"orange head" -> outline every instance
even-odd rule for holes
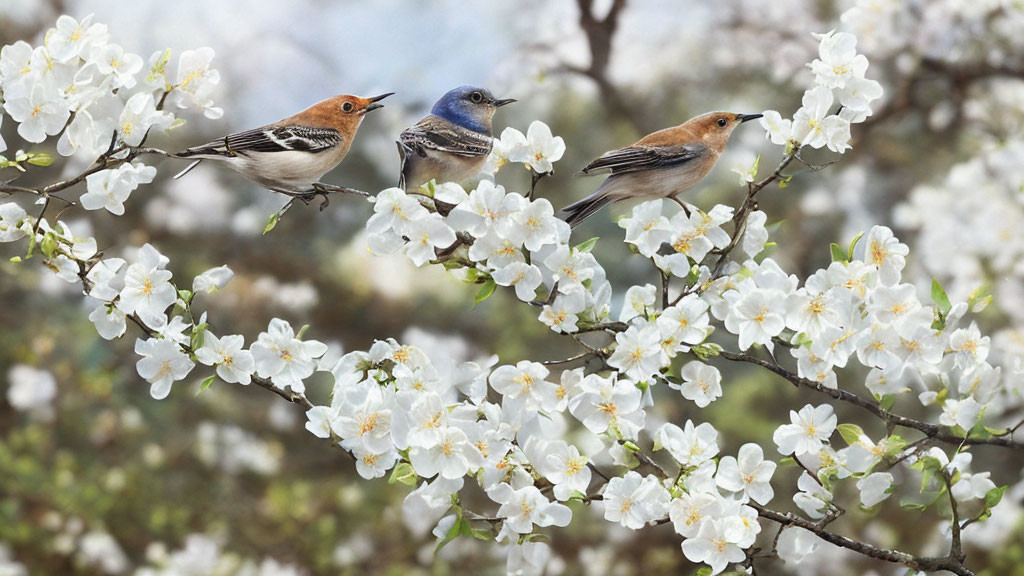
[[[386,93],[375,97],[367,98],[351,95],[338,95],[323,101],[315,105],[295,117],[301,116],[305,124],[335,128],[344,134],[350,135],[354,134],[366,113],[384,107],[377,102],[394,93]]]
[[[678,127],[681,132],[686,132],[692,141],[706,145],[717,154],[721,152],[727,144],[733,130],[743,122],[761,117],[761,114],[740,114],[724,112],[711,112],[693,118]]]

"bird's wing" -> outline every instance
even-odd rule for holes
[[[299,151],[317,153],[331,149],[342,142],[343,138],[337,130],[330,128],[295,125],[271,125],[229,135],[221,139],[185,150],[180,156],[211,155],[233,156],[237,154],[254,152],[267,153],[290,151]]]
[[[406,130],[400,135],[399,144],[407,153],[426,156],[428,150],[432,150],[467,157],[476,157],[489,155],[492,147],[492,138],[484,134],[457,127],[436,119],[429,117],[414,126]]]
[[[653,169],[677,165],[691,160],[699,156],[701,151],[700,147],[680,145],[674,146],[635,146],[609,151],[582,169],[581,174],[589,175],[609,171],[612,175]]]

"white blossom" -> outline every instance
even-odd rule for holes
[[[809,404],[803,407],[799,412],[790,411],[791,424],[780,426],[774,433],[773,438],[781,454],[788,455],[792,454],[798,456],[817,453],[832,434],[836,428],[837,420],[831,405],[825,404],[815,407]]]
[[[270,378],[275,385],[282,389],[290,387],[293,391],[302,394],[305,390],[304,379],[313,374],[315,367],[314,360],[327,352],[327,345],[314,340],[302,341],[295,337],[294,331],[288,322],[275,317],[270,323],[268,331],[260,334],[257,341],[251,347],[257,373],[264,378]]]
[[[228,383],[240,383],[247,386],[250,382],[252,374],[255,370],[255,362],[252,352],[243,349],[245,339],[240,335],[230,335],[219,338],[208,331],[204,335],[204,342],[202,347],[195,351],[196,358],[202,363],[208,366],[216,366],[217,375],[224,381]]]
[[[136,339],[135,353],[143,357],[136,364],[137,373],[152,384],[150,392],[153,398],[159,400],[167,397],[169,393],[173,382],[184,379],[195,365],[189,358],[173,341],[162,339],[151,338],[146,340]]]

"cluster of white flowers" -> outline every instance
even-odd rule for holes
[[[992,340],[993,351],[1006,367],[1019,374],[1024,371],[1024,236],[1020,232],[1024,227],[1024,202],[1019,187],[1024,175],[1018,160],[1024,152],[1024,142],[1012,140],[986,149],[978,156],[952,167],[942,184],[916,187],[911,193],[909,200],[895,208],[894,217],[898,225],[916,230],[920,257],[918,261],[924,272],[943,280],[951,297],[969,301],[975,311],[981,311],[990,301],[1013,321],[1011,325],[994,334]],[[1024,391],[1018,383],[1016,387],[1017,396]]]
[[[419,192],[409,193],[397,188],[386,189],[373,199],[375,214],[367,221],[368,243],[371,251],[379,255],[402,251],[418,266],[436,260],[439,249],[464,258],[472,265],[454,270],[465,279],[493,287],[497,285],[513,287],[518,298],[525,302],[534,302],[542,285],[546,299],[539,318],[556,332],[577,332],[579,322],[598,323],[608,315],[611,290],[603,269],[589,252],[592,245],[569,246],[570,227],[555,215],[553,207],[547,199],[529,199],[484,179],[469,193],[456,183],[427,184]],[[561,138],[552,138],[550,130],[544,123],[534,122],[529,129],[529,150],[564,149]],[[511,155],[539,171],[545,167],[532,164],[543,156],[548,165],[562,154],[546,155],[537,152],[529,156]]]
[[[512,127],[505,128],[500,137],[493,140],[492,150],[482,169],[483,173],[493,176],[499,169],[509,162],[523,164],[537,175],[553,172],[553,163],[561,159],[566,149],[563,138],[553,136],[549,127],[543,122],[535,121],[530,124],[526,135]]]
[[[815,148],[827,147],[834,152],[842,153],[850,148],[850,124],[862,122],[872,113],[871,103],[882,96],[882,86],[876,81],[865,78],[868,61],[866,57],[856,52],[856,37],[848,33],[832,31],[826,34],[814,35],[819,41],[819,58],[808,64],[814,75],[815,86],[804,93],[801,107],[791,119],[784,119],[776,110],[766,110],[760,122],[773,143],[793,148],[808,146]],[[837,112],[831,111],[836,104],[840,107]]]
[[[34,47],[21,40],[0,50],[0,88],[4,96],[3,110],[18,124],[18,134],[26,141],[36,144],[60,133],[57,149],[60,154],[91,161],[112,147],[112,134],[123,146],[138,146],[152,129],[165,130],[180,124],[173,114],[160,109],[165,99],[181,108],[199,108],[210,118],[218,118],[223,112],[212,105],[211,94],[219,81],[219,73],[208,68],[214,52],[208,48],[183,52],[179,59],[176,79],[173,83],[168,76],[169,50],[157,52],[150,58],[148,70],[141,56],[126,51],[119,45],[111,42],[105,25],[93,22],[91,15],[79,22],[64,14],[45,35],[42,45]],[[81,205],[88,210],[104,208],[115,214],[123,214],[123,203],[139,184],[152,181],[156,169],[136,163],[98,172],[89,177]],[[0,139],[0,152],[6,148]]]
[[[845,250],[833,244],[833,262],[802,282],[762,253],[769,239],[766,214],[718,205],[706,212],[692,206],[666,217],[663,200],[640,203],[621,223],[627,242],[663,274],[666,294],[651,284],[631,286],[622,299],[617,322],[610,321],[613,293],[589,241],[572,246],[569,229],[546,199],[531,199],[486,179],[469,192],[454,183],[430,183],[415,192],[389,188],[371,199],[375,213],[366,224],[368,246],[376,254],[402,253],[416,264],[439,263],[463,280],[479,284],[478,303],[500,286],[513,288],[518,299],[540,307],[539,320],[560,334],[591,330],[614,334],[614,342],[601,349],[579,341],[604,365],[596,372],[583,367],[552,372],[548,365],[527,360],[498,366],[496,357],[474,362],[439,362],[436,354],[389,339],[340,357],[278,317],[246,348],[245,336],[211,332],[205,315],[193,316],[192,299],[227,286],[234,274],[225,265],[206,271],[185,290],[175,285],[168,259],[148,243],[125,257],[100,257],[94,238],[77,238],[66,223],[35,220],[16,204],[0,204],[0,242],[27,240],[60,279],[83,283],[95,308],[89,316],[104,339],[120,338],[131,320],[146,334],[135,342],[137,372],[160,400],[201,363],[225,382],[270,387],[308,408],[306,429],[351,454],[362,478],[384,477],[416,487],[402,505],[408,523],[431,530],[441,543],[466,532],[481,536],[477,517],[464,513],[457,494],[474,481],[493,503],[487,532],[506,546],[510,572],[538,573],[552,551],[532,538],[538,528],[569,525],[573,514],[567,501],[596,502],[608,521],[636,531],[652,523],[672,523],[687,559],[708,565],[714,574],[743,561],[761,530],[757,509],[775,498],[771,480],[776,467],[758,444],[746,443],[733,455],[719,455],[719,433],[710,423],[663,423],[648,414],[659,379],[701,409],[723,396],[722,375],[711,363],[733,340],[737,349],[788,350],[809,387],[838,388],[837,371],[856,361],[867,370],[865,387],[882,403],[913,389],[937,422],[959,436],[988,433],[980,422],[1010,408],[1001,369],[988,362],[990,342],[974,324],[963,325],[968,303],[953,305],[939,283],[932,288],[932,305],[920,301],[917,286],[901,281],[909,249],[888,228],[876,226]],[[150,75],[140,82],[141,59],[107,42],[105,27],[64,17],[39,49],[15,44],[0,53],[0,72],[8,107],[25,139],[57,134],[74,111],[74,119],[61,140],[64,153],[102,154],[113,131],[125,146],[138,145],[149,128],[170,126],[171,116],[156,109],[157,97],[218,116],[209,99],[217,78],[208,49],[183,53],[175,85],[166,80],[167,53],[155,54]],[[807,404],[776,429],[773,438],[779,455],[796,459],[804,469],[792,500],[810,519],[822,519],[839,509],[832,503],[837,480],[854,478],[862,506],[879,506],[905,477],[882,466],[897,455],[914,470],[948,472],[954,498],[987,500],[996,488],[987,472],[971,473],[969,453],[917,452],[895,433],[875,441],[853,424],[840,424],[832,406]],[[866,119],[881,87],[863,76],[868,64],[849,33],[820,35],[820,58],[809,65],[817,80],[792,122],[769,110],[763,122],[772,140],[793,152],[801,145],[847,150],[851,123]],[[280,464],[276,448],[236,427],[203,423],[199,428],[198,458],[231,472],[273,473]],[[507,161],[523,163],[538,177],[551,171],[566,147],[543,122],[534,122],[525,134],[509,128],[496,140],[487,171],[493,175]],[[154,178],[154,168],[125,163],[89,176],[82,206],[120,214],[131,191]],[[197,536],[180,553],[155,555],[149,575],[172,574],[179,563],[219,564],[217,543]],[[314,405],[305,397],[306,381],[319,370],[333,377],[330,405]],[[779,545],[793,558],[810,552],[818,541],[788,529]],[[663,459],[673,464],[665,468],[640,448],[649,441]],[[252,575],[287,570],[274,564],[252,568]],[[726,261],[734,247],[749,257],[742,263]],[[837,430],[848,446],[837,450],[830,443]],[[110,547],[99,535],[91,548]],[[843,110],[829,114],[836,99]]]

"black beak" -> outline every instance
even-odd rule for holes
[[[513,103],[517,101],[516,99],[509,98],[507,99],[499,99],[493,100],[492,104],[496,107],[501,107]]]
[[[764,114],[740,114],[737,116],[741,123],[751,120],[761,118]]]
[[[383,107],[383,105],[376,103],[382,100],[389,96],[395,93],[386,93],[381,95],[369,98],[368,99],[372,104],[365,107],[362,112],[363,114]]]

